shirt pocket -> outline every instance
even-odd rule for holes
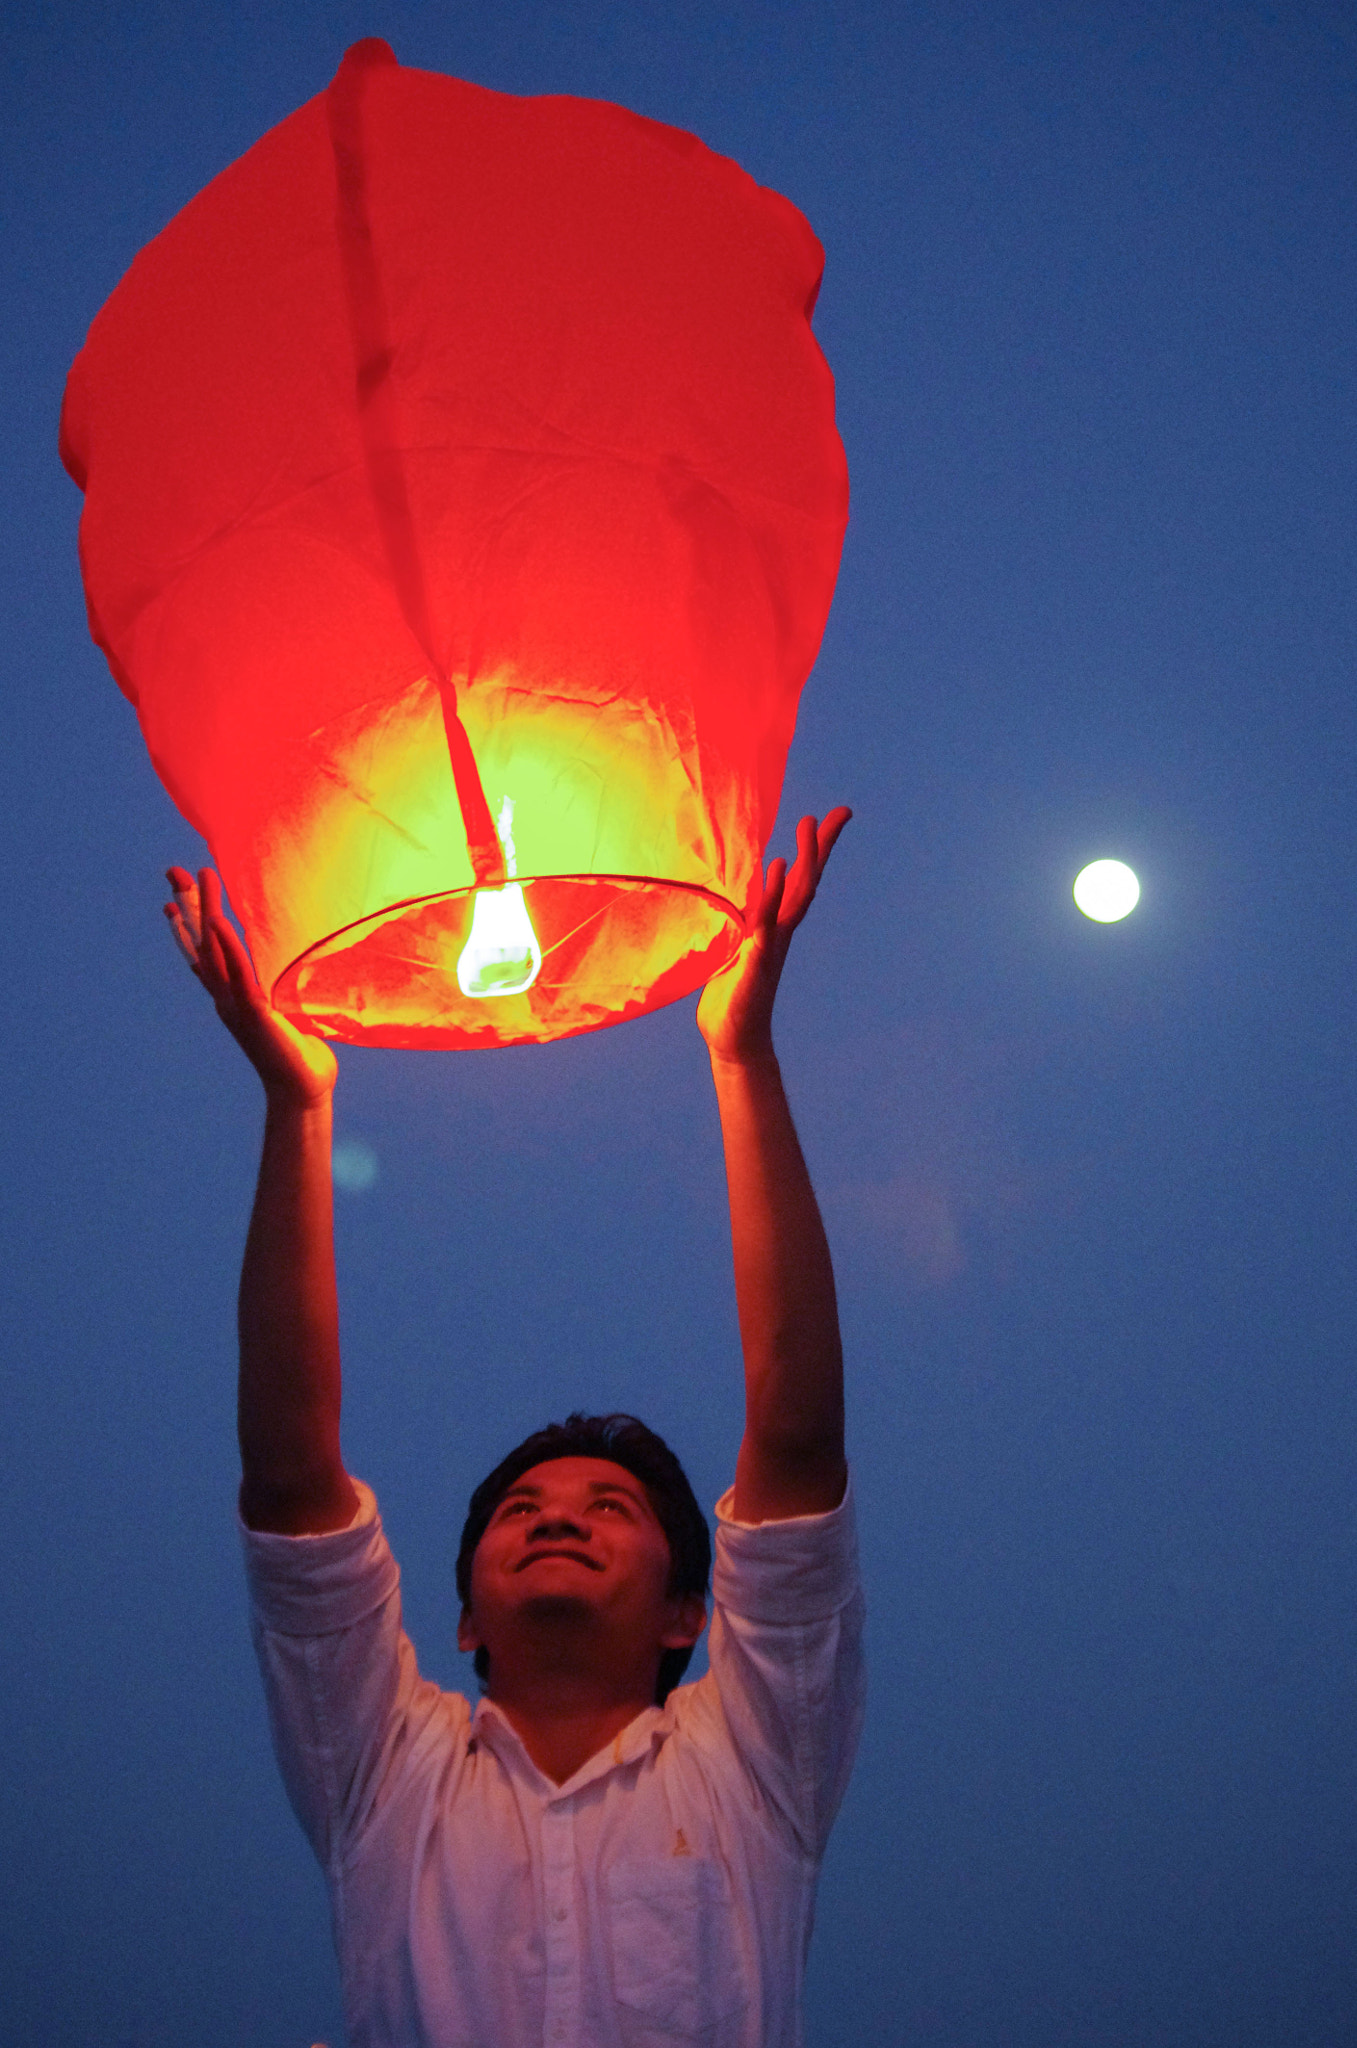
[[[630,2048],[673,2042],[700,2043],[703,2048],[725,2048],[739,2040],[739,2019],[750,1999],[741,1966],[734,1902],[726,1875],[718,1864],[695,1856],[656,1860],[621,1860],[606,1871],[605,1882],[615,1991],[621,2035]]]

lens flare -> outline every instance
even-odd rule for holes
[[[335,1185],[347,1193],[359,1194],[368,1192],[375,1184],[378,1177],[379,1166],[376,1154],[369,1145],[358,1139],[344,1139],[334,1143],[332,1155],[332,1172]]]

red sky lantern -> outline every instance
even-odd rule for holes
[[[399,1046],[469,1046],[545,1040],[622,1020],[691,992],[731,957],[759,885],[799,699],[829,612],[846,515],[847,481],[829,373],[809,327],[823,253],[799,212],[692,137],[607,104],[564,97],[516,98],[399,65],[383,43],[353,47],[332,83],[215,179],[140,253],[96,319],[67,381],[62,458],[86,494],[80,549],[92,631],[138,714],[153,762],[177,806],[210,844],[265,986],[283,1011],[336,1039]]]

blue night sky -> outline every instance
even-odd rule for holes
[[[261,1119],[257,1085],[171,949],[159,911],[163,867],[200,858],[86,629],[74,547],[80,499],[55,457],[60,389],[90,320],[138,248],[221,167],[329,79],[350,40],[383,34],[402,60],[513,92],[599,95],[694,132],[802,207],[828,251],[816,329],[835,374],[854,503],[837,600],[791,754],[779,845],[802,809],[857,808],[788,972],[779,1043],[838,1264],[871,1617],[872,1707],[861,1762],[826,1865],[806,2003],[810,2048],[1328,2048],[1357,2038],[1357,1712],[1354,1316],[1354,163],[1357,31],[1338,4],[836,3],[439,5],[30,2],[4,25],[5,696],[0,816],[6,889],[4,1500],[0,2034],[7,2048],[300,2048],[344,2038],[322,1884],[277,1783],[247,1638],[234,1523],[234,1293]],[[716,1114],[690,1003],[601,1036],[501,1054],[341,1052],[339,1135],[376,1157],[376,1180],[337,1197],[350,1466],[376,1485],[405,1575],[408,1621],[427,1671],[461,1687],[451,1570],[467,1492],[508,1444],[568,1406],[635,1408],[674,1441],[707,1503],[728,1483],[739,1429],[739,1369]],[[1100,854],[1131,862],[1144,898],[1126,924],[1096,927],[1069,900],[1075,869]]]

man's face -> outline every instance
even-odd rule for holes
[[[493,1658],[496,1639],[520,1627],[578,1624],[659,1651],[693,1642],[705,1618],[704,1602],[691,1596],[674,1600],[667,1591],[672,1567],[668,1543],[641,1481],[610,1460],[573,1456],[548,1461],[526,1471],[500,1500],[473,1555],[470,1604],[459,1625],[459,1646],[466,1651],[485,1645]]]

